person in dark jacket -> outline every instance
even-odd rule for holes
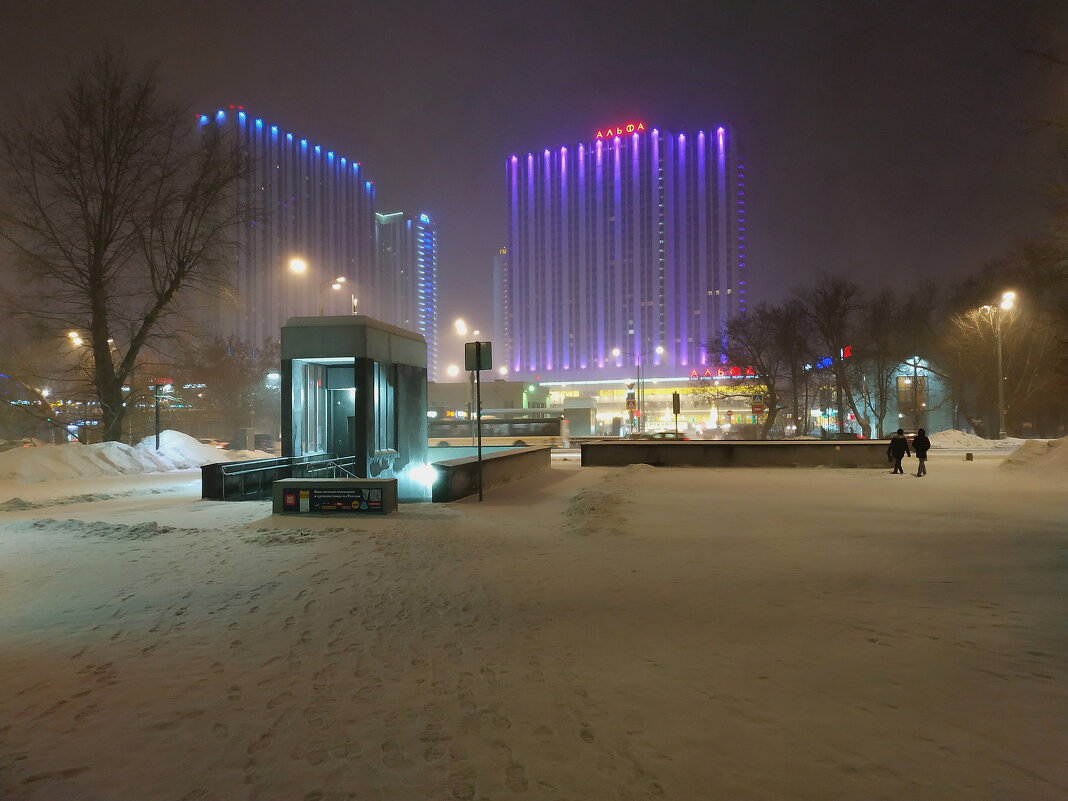
[[[916,475],[918,477],[925,476],[927,472],[926,467],[927,453],[931,446],[930,440],[926,434],[925,429],[920,428],[917,435],[912,443],[912,447],[918,460],[918,469]]]
[[[892,435],[887,451],[888,459],[894,459],[894,465],[893,474],[905,474],[901,462],[905,455],[911,456],[908,441],[905,436],[903,429],[899,428],[896,433]]]

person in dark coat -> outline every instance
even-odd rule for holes
[[[899,428],[896,433],[892,435],[887,451],[888,459],[894,459],[894,465],[893,474],[905,474],[901,462],[905,455],[911,456],[908,441],[905,436],[903,429]]]
[[[927,453],[931,446],[930,440],[926,434],[925,429],[920,428],[917,435],[912,443],[912,447],[918,460],[918,469],[916,475],[918,477],[925,476],[927,472],[926,467]]]

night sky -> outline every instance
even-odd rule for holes
[[[80,59],[101,40],[122,43],[137,60],[158,59],[167,90],[200,112],[231,103],[364,164],[377,187],[379,211],[429,211],[439,224],[442,322],[464,314],[475,326],[489,327],[491,260],[506,238],[503,162],[510,153],[588,141],[602,125],[636,119],[673,131],[733,125],[747,166],[751,300],[774,299],[823,270],[846,274],[868,286],[907,286],[930,276],[959,276],[974,270],[1044,223],[1041,186],[1053,173],[1053,136],[1032,123],[1068,109],[1068,72],[1024,52],[1054,48],[1068,55],[1068,2],[698,2],[694,3],[470,2],[38,2],[3,0],[0,11],[0,85],[6,100],[15,92],[32,97],[62,79],[67,59]]]

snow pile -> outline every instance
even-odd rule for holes
[[[951,429],[930,434],[931,447],[936,448],[977,450],[1006,449],[1016,448],[1028,440],[1016,438],[1007,438],[1003,440],[989,440],[970,433]]]
[[[142,440],[135,448],[119,442],[107,442],[90,445],[71,443],[30,448],[18,448],[0,453],[0,480],[11,479],[26,483],[169,471],[192,468],[211,463],[258,458],[269,458],[270,454],[257,451],[226,451],[203,444],[188,435],[174,431],[163,431],[160,436],[160,451],[155,451],[155,436]]]
[[[146,491],[142,490],[133,490],[112,493],[102,492],[87,493],[50,499],[43,502],[37,502],[24,499],[20,497],[14,497],[0,504],[0,512],[15,511],[22,511],[45,508],[52,506],[88,503],[105,501],[117,498],[144,495],[158,495],[173,491],[166,489],[151,489]]]
[[[15,526],[18,528],[27,528],[31,530],[44,530],[50,533],[61,532],[68,532],[80,537],[98,537],[114,540],[141,540],[150,539],[176,531],[182,531],[188,533],[199,533],[203,529],[179,529],[173,526],[161,525],[153,520],[132,524],[103,521],[61,520],[46,518]]]
[[[656,467],[644,464],[631,464],[622,469],[621,473],[606,473],[599,483],[582,489],[574,495],[565,512],[570,519],[568,528],[574,534],[589,535],[602,533],[620,535],[626,530],[630,498],[634,496],[633,484],[641,481],[644,474],[657,471]]]
[[[45,481],[164,471],[174,469],[173,465],[149,453],[142,452],[117,441],[89,445],[71,443],[60,445],[47,445],[36,448],[20,448],[0,453],[0,479],[15,479],[23,482],[32,483]]]
[[[200,442],[187,434],[171,430],[160,432],[158,451],[155,446],[156,440],[154,435],[142,439],[135,447],[140,451],[161,457],[173,465],[172,469],[187,469],[213,463],[229,461],[230,460],[223,450]]]
[[[1027,440],[1000,464],[999,468],[1032,470],[1050,474],[1061,474],[1068,473],[1068,437],[1052,440]]]

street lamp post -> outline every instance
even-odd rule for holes
[[[644,432],[645,428],[643,369],[643,358],[655,354],[660,355],[666,352],[662,346],[657,346],[654,350],[646,353],[637,353],[623,350],[617,347],[612,350],[612,356],[626,355],[636,358],[636,372],[635,397],[637,416],[637,427],[638,433]]]
[[[340,291],[347,280],[344,276],[337,276],[333,281],[325,284],[320,280],[315,281],[317,289],[318,307],[318,316],[324,316],[324,291],[327,286],[334,291]],[[308,263],[303,258],[295,257],[289,260],[288,266],[290,271],[297,274],[304,274],[308,272]],[[352,304],[352,314],[356,314],[356,297],[353,293],[351,296]]]
[[[1004,394],[1004,385],[1005,379],[1003,367],[1002,328],[1002,312],[1007,312],[1013,308],[1015,297],[1015,292],[1007,291],[1003,293],[999,308],[988,306],[982,307],[993,314],[996,344],[997,364],[997,387],[998,409],[998,439],[1006,439],[1008,435],[1006,429]]]

